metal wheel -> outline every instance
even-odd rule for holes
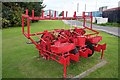
[[[54,38],[52,34],[50,33],[46,33],[48,34],[44,34],[41,36],[40,45],[41,49],[40,54],[42,54],[45,59],[49,59],[50,54],[46,51],[49,51],[50,53],[50,47],[52,43],[52,41]],[[46,56],[46,54],[47,54],[47,55]],[[49,56],[48,57],[48,55],[49,55]]]

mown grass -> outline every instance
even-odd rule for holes
[[[107,51],[106,49],[104,56],[105,54],[104,58],[108,63],[103,67],[99,69],[98,69],[94,72],[87,76],[86,78],[94,78],[92,77],[97,78],[117,78],[118,76],[118,48],[119,50],[118,45],[120,45],[120,43],[118,42],[120,39],[120,38],[118,38],[114,36],[107,34],[103,32],[101,32],[100,35],[103,36],[103,39],[101,43],[104,42],[108,43],[107,44]]]
[[[2,29],[0,29],[0,66],[1,64],[0,69],[0,80],[2,77]]]
[[[107,23],[99,24],[93,23],[100,26],[105,26],[116,27],[120,27],[120,23],[109,22]]]
[[[107,27],[105,26],[110,27],[120,27],[120,23],[114,22],[110,22],[99,24],[98,24],[94,22],[93,24],[100,26],[104,26]],[[83,22],[85,20],[80,20],[78,21]],[[90,23],[90,21],[87,21],[85,22]]]
[[[42,58],[38,61],[36,57],[38,56],[38,52],[34,45],[29,45],[25,43],[28,41],[23,35],[21,32],[21,27],[17,27],[15,28],[11,28],[3,29],[2,34],[2,56],[3,63],[2,64],[2,77],[5,78],[54,78],[63,77],[63,65],[60,64],[54,61],[50,60],[49,61],[45,60]],[[107,60],[108,63],[106,65],[87,76],[87,78],[93,78],[97,77],[102,78],[117,78],[118,76],[118,38],[114,36],[101,32],[100,36],[101,35],[103,36],[103,40],[101,43],[107,42],[107,49],[105,52],[105,54],[104,59]],[[80,56],[80,61],[77,63],[71,63],[71,65],[67,67],[67,75],[68,77],[72,77],[77,75],[88,69],[92,67],[96,64],[102,60],[99,59],[101,54],[96,52],[93,56],[86,59],[81,57]],[[32,23],[31,26],[31,32],[42,31],[47,29],[48,30],[64,28],[65,27],[66,29],[70,27],[69,26],[64,24],[62,21],[40,21],[37,23]]]

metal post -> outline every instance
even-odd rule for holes
[[[85,27],[85,23],[86,21],[85,16],[85,12],[83,12],[83,19],[84,19],[83,23],[83,27]]]
[[[26,15],[28,15],[28,9],[26,9]]]
[[[27,26],[28,38],[30,37],[30,20],[28,16],[27,21]]]
[[[92,23],[93,17],[92,16],[92,12],[90,12],[90,19],[91,23],[90,27],[92,30]]]
[[[67,17],[68,11],[66,11],[66,19]]]
[[[85,5],[85,13],[86,11],[86,3]]]
[[[24,35],[24,17],[22,15],[22,32]]]
[[[51,18],[51,10],[49,10],[49,18]]]
[[[42,10],[42,19],[44,16],[44,10]]]
[[[76,12],[75,10],[73,17],[76,19]]]
[[[79,3],[77,3],[77,12],[79,12]]]
[[[32,18],[34,18],[34,10],[32,10]]]
[[[64,11],[62,11],[62,15],[64,19]]]
[[[54,11],[54,18],[56,18],[56,11]]]
[[[66,58],[64,58],[64,78],[66,78]]]
[[[102,58],[103,60],[104,50],[102,50],[101,56],[101,60]]]

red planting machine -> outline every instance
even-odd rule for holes
[[[64,67],[63,72],[64,72],[63,75],[65,79],[66,77],[66,69],[67,65],[70,65],[70,61],[72,60],[76,62],[78,62],[79,61],[81,56],[85,58],[87,58],[93,55],[94,51],[101,52],[101,58],[102,60],[104,53],[105,48],[106,50],[106,44],[97,44],[102,40],[102,36],[98,36],[99,32],[95,30],[92,29],[92,13],[91,11],[90,15],[86,15],[87,12],[83,12],[83,14],[81,18],[76,16],[76,12],[75,11],[73,17],[67,17],[68,12],[66,12],[66,16],[64,16],[64,10],[62,13],[62,17],[56,17],[56,11],[54,11],[54,17],[51,16],[51,11],[49,11],[48,17],[44,16],[44,12],[42,9],[42,12],[41,17],[38,17],[34,16],[34,10],[32,10],[32,16],[29,16],[28,14],[28,10],[26,10],[26,14],[22,14],[22,32],[25,36],[27,38],[35,45],[39,52],[39,55],[43,57],[43,58],[47,60],[51,59],[61,64],[63,64]],[[63,29],[55,29],[51,31],[48,31],[46,30],[42,32],[32,33],[30,33],[30,20],[77,20],[79,19],[83,19],[83,28],[79,28],[77,27],[71,28],[67,30]],[[89,18],[91,23],[90,27],[87,27],[86,24],[86,19],[87,19]],[[24,19],[27,19],[27,31],[24,30]],[[31,37],[34,36],[35,36],[39,38],[39,39],[40,40],[36,41]],[[88,33],[87,35],[87,31],[92,31],[92,33]]]

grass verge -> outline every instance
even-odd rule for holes
[[[107,22],[109,23],[100,24],[92,23],[100,26],[105,26],[116,27],[120,27],[120,23],[113,23]]]
[[[105,23],[101,24],[98,24],[94,22],[93,24],[101,26],[105,26],[116,27],[120,27],[120,23],[110,22]],[[78,21],[83,22],[85,20],[80,20]],[[88,23],[90,23],[90,21],[85,21]]]

